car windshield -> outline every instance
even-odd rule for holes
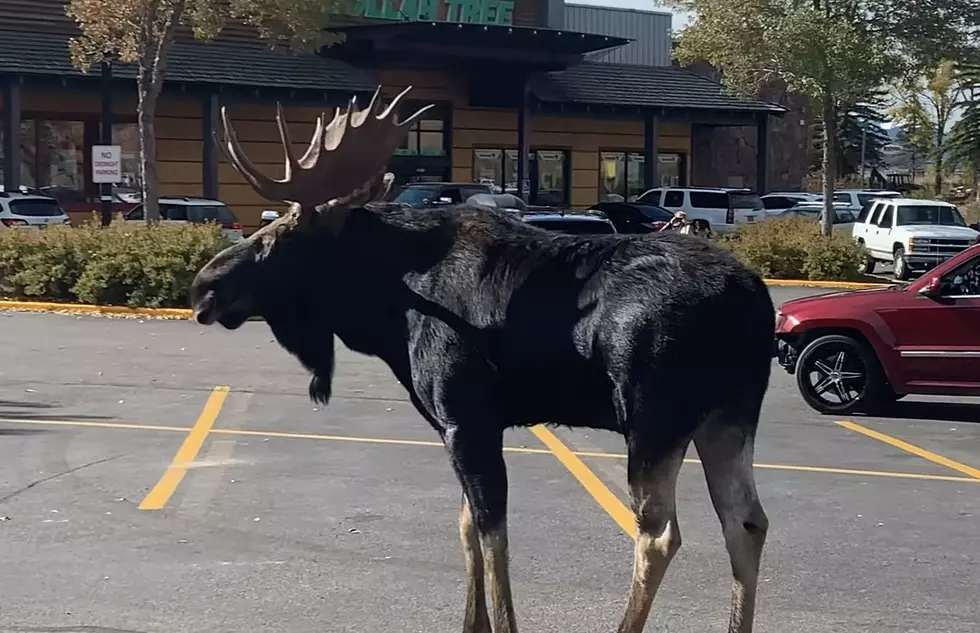
[[[764,210],[765,206],[760,196],[755,194],[737,193],[731,193],[730,195],[732,207],[736,209],[745,209]]]
[[[968,226],[956,207],[941,205],[915,205],[913,206],[899,206],[896,224],[900,226],[913,225],[935,225]]]
[[[28,217],[51,217],[63,215],[63,212],[58,203],[53,199],[26,199],[24,200],[12,200],[9,204],[12,214]]]
[[[857,195],[859,203],[862,207],[872,201],[883,198],[894,198],[899,196],[899,194],[895,193],[866,194],[862,193]]]
[[[217,205],[199,206],[195,205],[187,207],[187,216],[189,221],[193,223],[203,223],[209,221],[219,223],[234,223],[238,220],[228,207],[224,205]]]
[[[414,206],[422,206],[433,199],[439,190],[439,187],[433,186],[406,186],[401,189],[393,199],[393,203]]]

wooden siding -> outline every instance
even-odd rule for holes
[[[598,202],[600,151],[643,151],[643,125],[641,120],[531,115],[531,143],[532,148],[568,150],[570,157],[570,201],[573,208],[583,208]],[[382,71],[384,94],[391,96],[408,84],[415,87],[409,98],[452,101],[452,179],[458,181],[472,181],[473,149],[516,149],[517,111],[467,108],[465,91],[449,72]],[[163,95],[160,99],[156,124],[158,155],[158,173],[161,195],[202,195],[202,140],[201,105],[196,99]],[[272,178],[283,177],[283,156],[278,137],[273,104],[230,103],[229,111],[242,145],[255,165]],[[70,120],[97,119],[100,108],[98,94],[64,90],[45,92],[25,89],[22,97],[24,116],[39,115]],[[269,202],[258,196],[219,154],[219,198],[233,209],[247,230],[256,227],[263,209],[285,210],[285,205]],[[296,152],[302,153],[313,131],[318,108],[286,106],[285,110]],[[691,130],[687,124],[662,123],[659,128],[659,150],[686,154],[690,173]],[[115,100],[117,122],[135,122],[135,96],[118,96]]]

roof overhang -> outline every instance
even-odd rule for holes
[[[618,47],[630,43],[630,39],[570,31],[531,27],[424,21],[407,21],[336,26],[327,30],[344,34],[344,42],[322,49],[322,55],[360,64],[396,65],[400,63],[417,65],[435,64],[442,67],[449,65],[478,65],[492,62],[521,67],[527,70],[555,70],[579,63],[585,54]]]

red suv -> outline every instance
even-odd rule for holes
[[[777,312],[775,356],[788,373],[796,375],[798,387],[807,404],[821,413],[846,414],[857,411],[871,413],[909,394],[980,396],[980,242],[914,280],[886,288],[845,292],[793,300],[783,304]]]

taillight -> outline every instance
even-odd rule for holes
[[[726,224],[735,224],[735,213],[734,208],[730,207],[729,208],[726,213]]]
[[[641,223],[645,226],[655,231],[661,230],[667,223],[664,221],[652,221],[654,222]]]
[[[4,226],[8,227],[21,226],[27,226],[28,222],[24,220],[16,219],[0,219]]]
[[[241,230],[241,224],[237,222],[233,222],[235,223],[226,223],[222,224],[222,227],[226,229],[235,230]]]

